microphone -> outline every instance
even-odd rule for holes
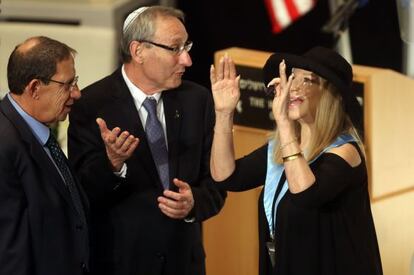
[[[348,0],[339,6],[333,14],[328,22],[322,27],[322,31],[327,33],[331,33],[338,34],[346,29],[348,24],[349,19],[357,8],[367,5],[369,0]]]

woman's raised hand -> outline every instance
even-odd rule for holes
[[[240,96],[240,92],[239,85],[240,76],[236,76],[236,72],[235,65],[232,59],[226,54],[220,59],[220,61],[216,69],[212,64],[210,70],[211,87],[213,95],[215,106],[216,112],[232,113],[236,106]]]
[[[290,97],[289,93],[292,83],[294,77],[293,73],[287,78],[286,71],[286,64],[284,60],[282,60],[279,65],[279,77],[273,79],[269,82],[268,86],[274,85],[275,89],[275,96],[273,102],[272,108],[273,114],[275,119],[278,124],[284,121],[289,121],[288,114],[288,109]]]

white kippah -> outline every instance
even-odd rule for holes
[[[123,32],[125,33],[131,23],[143,12],[147,9],[150,8],[145,6],[137,9],[130,13],[125,20],[123,26]]]

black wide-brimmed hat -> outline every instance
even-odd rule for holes
[[[310,71],[324,78],[336,87],[342,96],[345,110],[355,127],[362,132],[363,131],[362,118],[362,109],[352,89],[352,78],[353,80],[352,66],[340,55],[336,52],[330,49],[322,47],[314,47],[302,55],[295,55],[284,53],[275,53],[270,56],[263,67],[264,79],[266,85],[274,78],[279,76],[279,65],[282,60],[285,60],[287,67],[287,75],[289,75],[292,68],[298,68]]]

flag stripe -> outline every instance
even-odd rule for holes
[[[288,11],[284,0],[272,0],[273,5],[275,13],[276,19],[281,27],[284,28],[290,24],[291,22],[291,18]]]
[[[300,15],[297,8],[297,4],[295,0],[285,0],[285,3],[291,19],[291,21],[293,21],[300,16]]]
[[[281,31],[313,8],[317,0],[265,0],[265,4],[268,11],[269,17],[272,25],[272,29],[273,33],[277,33]]]
[[[265,0],[265,4],[267,8],[268,13],[270,18],[272,28],[272,32],[275,33],[277,33],[281,31],[282,29],[277,20],[276,21],[276,17],[272,2],[272,0]]]
[[[311,10],[314,5],[315,0],[292,0],[295,2],[295,6],[296,6],[299,12],[299,14],[304,14]]]

